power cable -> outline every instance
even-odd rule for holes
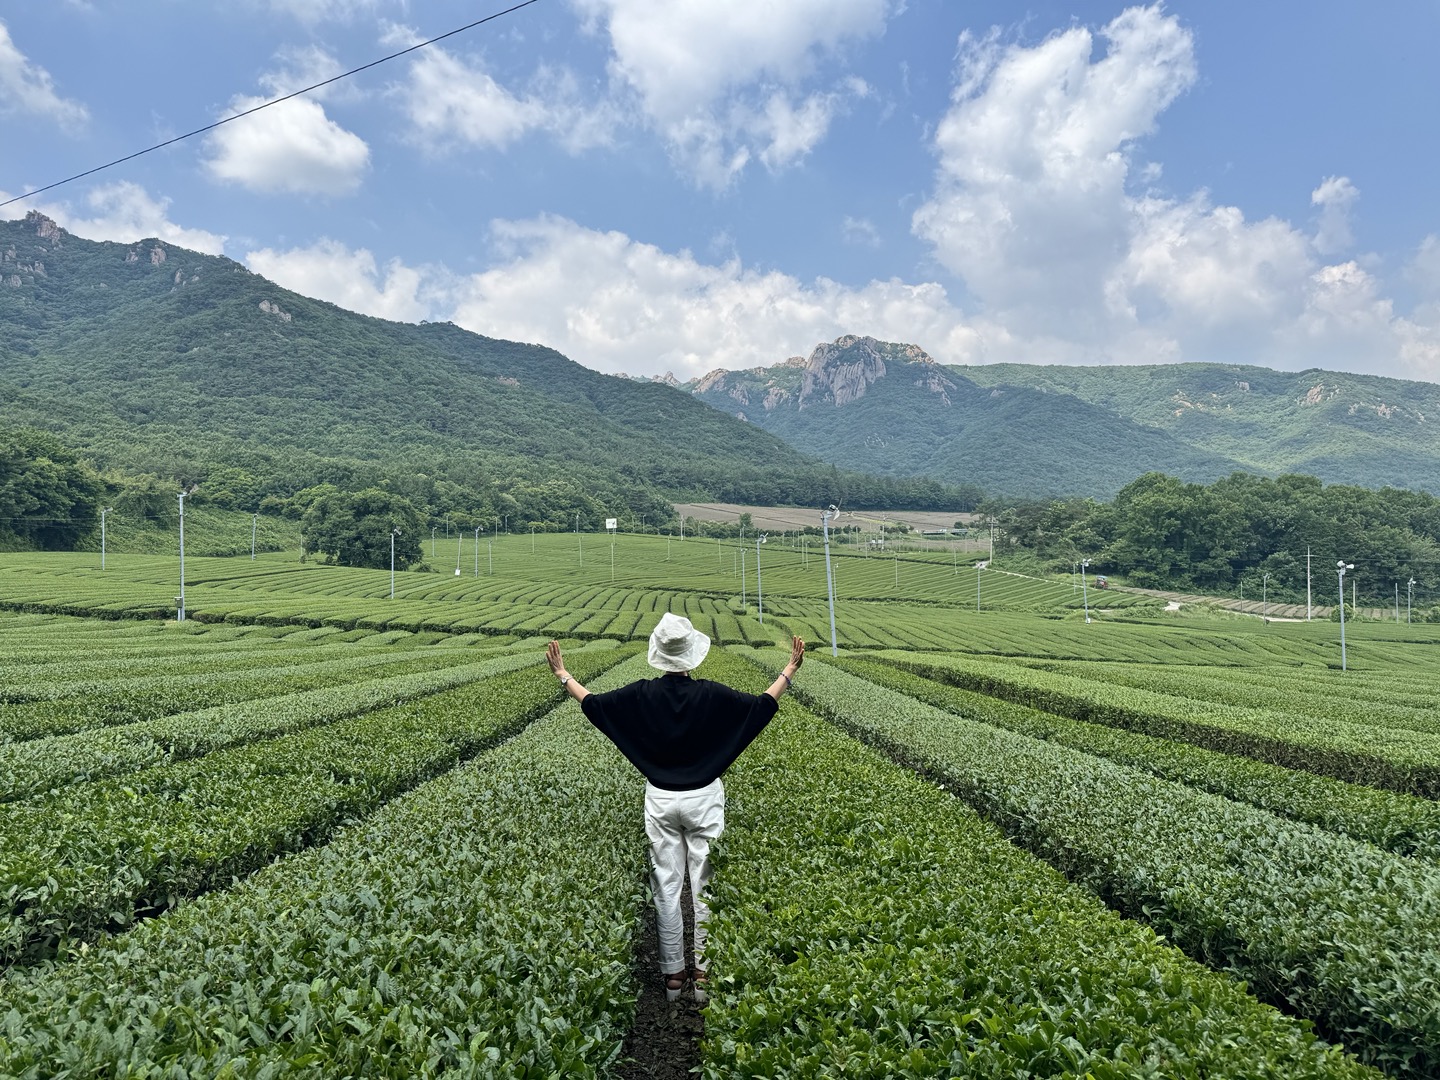
[[[270,100],[241,112],[96,167],[0,202],[2,208],[169,146],[305,94],[464,32],[536,3],[539,0],[524,0],[513,6],[440,35],[291,93]]]

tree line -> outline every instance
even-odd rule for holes
[[[1390,600],[1397,586],[1403,604],[1413,577],[1415,598],[1440,599],[1440,500],[1426,492],[1323,483],[1314,477],[1293,474],[1271,478],[1238,472],[1209,484],[1188,483],[1160,472],[1150,472],[1125,485],[1109,503],[1092,500],[986,500],[979,509],[998,523],[997,557],[1026,557],[1051,570],[1068,570],[1080,559],[1089,558],[1091,572],[1119,575],[1139,586],[1260,597],[1263,586],[1271,598],[1304,600],[1308,554],[1316,603],[1325,603],[1338,586],[1336,562],[1342,560],[1356,568],[1346,576],[1372,604]]]

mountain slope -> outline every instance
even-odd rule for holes
[[[1024,387],[1073,397],[1170,434],[1192,446],[1233,458],[1261,473],[1301,472],[1318,476],[1327,481],[1440,490],[1440,384],[1311,369],[1298,372],[1282,372],[1255,366],[1194,363],[1132,367],[1077,367],[1006,365],[953,368],[982,386]]]
[[[772,367],[737,372],[717,371],[686,385],[700,399],[843,466],[897,475],[927,474],[948,483],[974,483],[989,491],[1025,496],[1082,495],[1107,497],[1145,471],[1160,470],[1188,481],[1208,482],[1238,469],[1262,473],[1307,472],[1330,482],[1440,490],[1440,385],[1318,371],[1283,373],[1260,368],[1201,364],[1077,368],[1012,365],[965,367],[939,365],[917,347],[848,336]]]
[[[802,450],[847,466],[896,476],[925,474],[950,483],[968,483],[1011,495],[1111,494],[1149,468],[1208,481],[1242,467],[1235,460],[1186,445],[1172,436],[1073,397],[1010,386],[983,387],[951,369],[941,367],[917,347],[884,343],[869,338],[843,337],[833,344],[819,346],[807,361],[795,357],[778,366],[741,372],[714,372],[688,386],[702,400],[775,433]]]
[[[777,486],[813,503],[834,497],[835,473],[763,431],[724,417],[679,390],[598,374],[545,347],[486,338],[447,324],[409,325],[361,316],[280,288],[230,260],[199,254],[153,240],[131,245],[83,241],[35,212],[22,221],[0,223],[0,424],[33,426],[53,431],[100,462],[165,475],[202,478],[207,465],[243,465],[283,492],[327,480],[346,487],[392,480],[438,506],[434,488],[441,482],[472,487],[530,485],[537,512],[561,520],[560,502],[594,498],[612,509],[652,510],[657,491],[704,493],[707,497],[752,499]]]

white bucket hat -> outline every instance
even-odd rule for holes
[[[710,644],[710,638],[694,628],[689,619],[666,612],[659,621],[649,639],[648,662],[652,667],[668,672],[682,672],[694,670],[707,655]]]

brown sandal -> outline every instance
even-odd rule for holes
[[[687,974],[684,970],[676,973],[663,975],[667,1001],[673,1002],[678,999],[685,986],[687,979]]]

